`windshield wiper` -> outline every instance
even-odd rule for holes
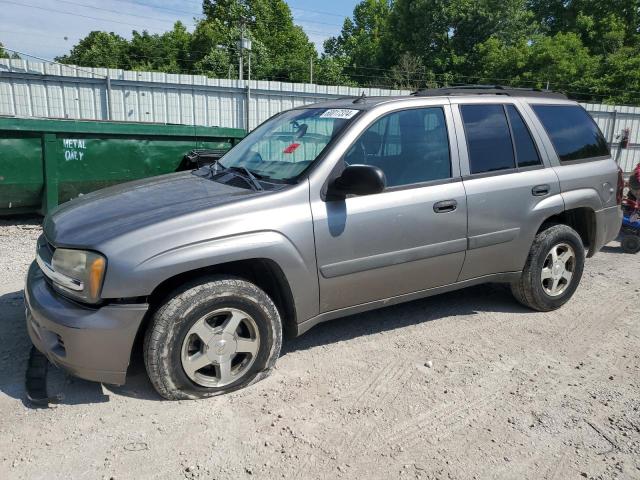
[[[219,159],[209,164],[209,168],[211,172],[212,176],[217,174],[219,169],[224,170],[228,169],[227,168],[219,162]]]
[[[243,172],[246,177],[249,181],[251,185],[256,189],[254,190],[260,191],[264,190],[264,189],[254,174],[247,168],[243,166],[232,166],[232,167],[227,168],[236,172]]]

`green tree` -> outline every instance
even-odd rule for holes
[[[254,41],[255,55],[255,71],[257,76],[264,78],[271,78],[291,81],[308,82],[310,73],[310,63],[317,60],[317,53],[313,44],[309,40],[302,28],[294,24],[292,14],[290,9],[284,0],[253,0],[249,3],[250,25],[250,34]]]
[[[601,73],[598,77],[598,80],[594,82],[596,92],[603,96],[596,98],[608,103],[640,105],[640,56],[636,47],[622,47],[605,58],[601,66]]]
[[[314,80],[323,84],[383,85],[409,89],[460,83],[499,83],[518,86],[550,87],[568,92],[578,99],[640,103],[640,0],[413,0],[361,0],[343,24],[340,34],[327,40],[320,58],[303,30],[295,24],[286,0],[203,0],[204,17],[198,21],[192,34],[178,21],[171,31],[161,34],[134,31],[130,42],[113,33],[92,32],[59,61],[89,66],[130,68],[237,78],[239,53],[237,43],[243,35],[252,40],[252,78],[307,82],[310,76],[310,62],[314,63]],[[247,74],[248,53],[244,52],[244,78]]]
[[[324,55],[315,63],[314,70],[314,83],[325,85],[337,85],[358,86],[359,84],[347,75],[347,60],[342,57],[331,57]]]
[[[597,77],[600,58],[592,55],[583,44],[580,37],[574,33],[559,33],[553,36],[535,35],[530,40],[522,39],[514,44],[509,45],[495,38],[491,38],[485,42],[476,46],[477,60],[477,73],[479,83],[504,83],[518,86],[544,88],[549,84],[551,88],[568,92],[579,98],[588,98],[594,94],[595,81]]]
[[[19,60],[21,59],[20,55],[16,52],[11,53],[5,48],[1,42],[0,43],[0,58],[9,58]]]
[[[404,51],[421,57],[427,70],[437,74],[458,73],[469,73],[469,55],[477,44],[484,42],[491,38],[495,38],[506,44],[512,44],[534,32],[533,15],[525,9],[525,0],[395,0],[390,18],[392,42],[396,57]]]
[[[128,55],[132,68],[139,70],[150,70],[170,72],[179,72],[190,71],[192,67],[190,58],[191,36],[184,25],[179,21],[174,24],[173,29],[162,34],[149,34],[146,30],[141,33],[133,31],[132,38],[128,43]]]
[[[389,18],[391,11],[391,0],[365,0],[355,6],[352,19],[346,17],[339,36],[328,39],[324,44],[325,56],[334,59],[339,59],[346,68],[346,72],[356,81],[362,84],[373,84],[380,83],[384,75],[383,69],[389,66],[391,62],[387,58],[389,51],[386,46],[388,35]]]
[[[311,61],[318,62],[318,56],[314,46],[300,27],[295,25],[290,9],[284,0],[204,0],[203,5],[204,18],[197,22],[193,33],[189,33],[181,22],[176,22],[172,30],[161,34],[133,31],[131,40],[127,40],[113,33],[94,31],[74,46],[70,53],[56,59],[61,62],[93,67],[105,67],[161,71],[179,73],[196,73],[219,77],[237,76],[238,49],[237,43],[243,33],[254,42],[251,54],[252,64],[252,79],[274,79],[299,82],[309,81]],[[243,52],[245,56],[245,79],[248,65],[247,52]]]
[[[69,54],[54,58],[57,62],[88,67],[100,67],[130,69],[131,65],[128,53],[128,49],[129,45],[126,39],[112,32],[92,31],[85,37],[78,42],[72,49]]]
[[[547,0],[529,0],[528,5],[531,11],[544,30],[551,35],[571,32],[579,34],[583,42],[593,53],[607,54],[622,46],[638,46],[639,42],[638,36],[640,24],[640,0],[573,0],[569,1]]]
[[[238,56],[237,43],[242,35],[252,40],[252,52],[244,52],[244,74],[246,79],[248,64],[248,55],[251,55],[252,71],[252,79],[271,79],[300,82],[309,80],[311,60],[317,61],[317,52],[302,29],[294,24],[290,9],[284,0],[205,0],[202,7],[206,17],[198,23],[193,35],[192,50],[196,63],[196,72],[226,76],[231,72],[236,77]]]

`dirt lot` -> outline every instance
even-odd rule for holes
[[[24,399],[23,377],[30,344],[24,326],[22,283],[40,229],[36,220],[0,221],[0,478],[171,478],[312,478],[424,478],[639,479],[640,475],[640,258],[623,254],[615,242],[588,263],[582,284],[573,300],[560,311],[547,314],[531,312],[517,305],[504,286],[488,285],[338,320],[317,327],[300,339],[286,342],[274,375],[245,391],[204,401],[162,402],[149,385],[140,356],[135,356],[127,386],[115,388],[70,378],[55,369],[49,373],[49,391],[64,393],[63,403],[51,409],[31,409]]]

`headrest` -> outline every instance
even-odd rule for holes
[[[367,154],[376,154],[379,152],[382,142],[382,136],[376,132],[369,129],[362,137],[362,143],[364,144],[365,150]]]

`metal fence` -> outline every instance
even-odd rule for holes
[[[209,78],[204,76],[131,71],[115,69],[77,67],[51,63],[6,59],[0,59],[0,115],[26,117],[87,119],[230,127],[250,130],[274,114],[286,109],[339,97],[359,95],[363,92],[369,96],[410,94],[408,90],[396,90],[264,81],[245,81]],[[619,162],[627,173],[640,161],[640,108],[636,107],[584,104],[601,128],[612,147],[613,156],[618,156],[617,136],[625,127],[631,131],[629,148],[620,152]]]
[[[360,88],[267,81],[245,81],[209,78],[204,76],[78,67],[18,60],[0,59],[0,114],[27,117],[70,118],[165,123],[252,129],[276,113],[289,108],[344,96],[360,95],[364,91],[367,96],[408,94],[408,91],[371,88]]]
[[[612,154],[619,162],[621,167],[626,173],[630,173],[637,164],[640,163],[640,107],[626,106],[619,106],[599,104],[582,104],[595,120],[604,134],[607,140],[611,146]],[[629,129],[630,134],[628,148],[620,150],[618,137],[624,129]]]

